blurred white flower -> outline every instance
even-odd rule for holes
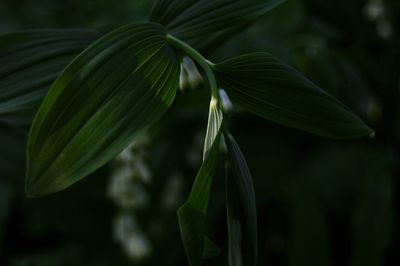
[[[378,20],[378,19],[383,17],[385,12],[384,10],[384,6],[381,0],[369,0],[365,7],[365,13],[368,18],[373,21]]]
[[[143,260],[151,255],[151,247],[150,243],[144,234],[142,233],[134,216],[126,213],[121,213],[115,218],[114,225],[114,235],[116,239],[122,246],[126,254],[133,260]]]
[[[151,173],[145,161],[145,156],[149,139],[148,134],[143,134],[136,138],[135,142],[125,149],[115,158],[113,167],[111,171],[110,182],[108,189],[108,195],[120,209],[114,220],[114,237],[120,244],[127,255],[132,261],[140,261],[150,256],[151,252],[151,245],[134,216],[134,211],[147,205],[150,200],[143,183],[149,183],[151,180]]]
[[[381,0],[369,0],[369,2],[365,5],[364,12],[366,16],[369,20],[374,21],[376,24],[376,30],[379,36],[384,39],[388,40],[391,39],[394,33],[394,29],[393,26],[388,19],[386,9],[385,2]]]
[[[393,28],[392,26],[387,20],[383,19],[382,20],[378,20],[377,23],[376,28],[377,26],[377,31],[380,36],[385,39],[389,39],[392,37],[393,33]]]

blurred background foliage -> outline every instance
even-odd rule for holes
[[[399,197],[400,159],[399,155],[400,127],[399,97],[400,91],[400,2],[396,0],[340,0],[332,1],[310,0],[289,0],[257,23],[216,50],[206,52],[211,59],[218,61],[249,51],[268,51],[300,70],[322,87],[346,103],[376,130],[376,138],[344,142],[331,141],[273,124],[241,112],[231,120],[231,128],[243,150],[253,174],[258,204],[260,252],[259,265],[321,266],[338,265],[366,266],[397,265],[399,261]],[[25,147],[28,128],[16,128],[0,123],[0,265],[8,266],[103,265],[186,265],[176,217],[176,209],[187,196],[197,169],[200,165],[208,104],[208,92],[202,91],[179,97],[173,108],[162,121],[122,154],[112,163],[65,191],[45,198],[27,199],[24,195]],[[152,0],[121,0],[117,2],[108,0],[66,1],[42,0],[0,0],[0,33],[24,29],[41,28],[93,28],[106,32],[126,23],[145,19],[151,8]],[[227,265],[224,257],[227,252],[224,195],[224,176],[221,169],[215,176],[209,216],[209,233],[222,250],[222,257],[207,260],[205,265]]]

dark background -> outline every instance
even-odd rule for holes
[[[376,130],[376,138],[341,142],[328,140],[274,124],[242,112],[230,120],[231,129],[246,157],[254,179],[259,215],[259,265],[321,266],[336,265],[368,266],[399,265],[399,167],[400,115],[399,111],[400,89],[400,0],[339,0],[333,1],[311,0],[289,0],[219,49],[206,54],[211,60],[217,61],[249,51],[267,51],[299,69],[319,85],[348,105]],[[176,217],[176,208],[185,201],[200,163],[208,109],[208,94],[202,91],[179,96],[172,109],[153,131],[148,132],[147,141],[138,144],[133,153],[140,155],[142,166],[150,172],[150,182],[137,178],[129,184],[141,188],[135,192],[147,199],[133,207],[123,207],[109,192],[118,164],[114,162],[63,192],[37,199],[29,199],[24,196],[25,143],[28,130],[0,124],[0,266],[107,265],[186,265]],[[0,33],[23,29],[90,27],[106,32],[126,23],[146,19],[153,1],[124,0],[116,1],[106,0],[66,1],[44,0],[0,0]],[[209,234],[222,249],[222,257],[207,260],[205,265],[226,265],[227,242],[224,197],[224,174],[219,170],[215,176],[209,216]],[[122,232],[124,242],[116,236]]]

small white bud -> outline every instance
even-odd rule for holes
[[[204,79],[198,70],[195,63],[193,61],[190,57],[186,56],[185,55],[182,59],[182,64],[187,73],[187,76],[190,87],[193,90],[197,90],[202,88],[204,83]]]
[[[234,107],[229,97],[224,89],[220,89],[219,92],[219,94],[221,101],[222,108],[225,113],[229,114],[233,112]]]
[[[185,94],[186,93],[190,90],[190,86],[188,78],[188,74],[182,62],[181,64],[180,76],[179,81],[179,88],[181,92],[181,93]]]
[[[132,259],[136,261],[140,261],[145,259],[148,258],[151,254],[151,247],[150,243],[144,234],[140,232],[136,232],[130,236],[128,240],[125,244],[125,250],[128,256]]]

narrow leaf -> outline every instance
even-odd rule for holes
[[[211,187],[212,176],[215,169],[218,157],[220,144],[222,120],[218,116],[218,111],[215,112],[211,109],[218,109],[218,106],[213,104],[213,99],[210,105],[210,111],[209,122],[206,139],[209,139],[209,146],[202,165],[195,179],[189,199],[178,209],[178,218],[183,242],[188,261],[190,266],[201,266],[203,257],[210,257],[210,240],[205,240],[206,232],[206,228],[205,224]],[[213,243],[214,248],[212,248],[214,254],[215,252],[215,246]]]
[[[182,239],[188,260],[190,266],[198,266],[202,265],[202,260],[204,252],[204,242],[206,234],[206,226],[205,226],[208,207],[209,196],[211,188],[211,179],[214,172],[218,156],[220,134],[219,134],[215,143],[208,154],[195,179],[189,199],[178,209],[178,217]]]
[[[203,155],[203,161],[211,148],[215,140],[215,139],[219,132],[223,121],[223,114],[221,109],[219,108],[217,99],[216,99],[212,97],[210,104],[209,113],[206,136],[205,141]]]
[[[253,53],[234,58],[215,66],[219,83],[224,88],[235,103],[244,109],[271,121],[326,137],[338,139],[353,139],[374,133],[363,121],[341,102],[324,91],[297,71],[266,53]]]
[[[88,30],[57,30],[49,29],[47,30],[38,30],[9,33],[0,35],[0,121],[16,125],[30,124],[34,114],[49,88],[63,69],[71,60],[99,37],[98,33]]]
[[[232,136],[229,134],[225,136],[229,156],[226,182],[227,206],[228,231],[229,243],[229,262],[230,266],[256,266],[258,244],[257,246],[257,216],[255,194],[251,175],[246,162],[242,153]]]
[[[76,58],[64,71],[55,82],[40,107],[31,129],[28,144],[28,167],[26,189],[29,196],[37,196],[59,191],[88,175],[109,161],[130,143],[132,139],[160,118],[172,103],[178,87],[179,75],[179,60],[173,49],[165,41],[166,34],[160,25],[152,23],[134,23],[120,28],[102,37]]]
[[[263,15],[286,0],[158,0],[153,8],[151,16],[151,20],[166,26],[166,27],[171,34],[185,41],[199,49],[206,49],[221,43],[233,35],[234,35]]]

